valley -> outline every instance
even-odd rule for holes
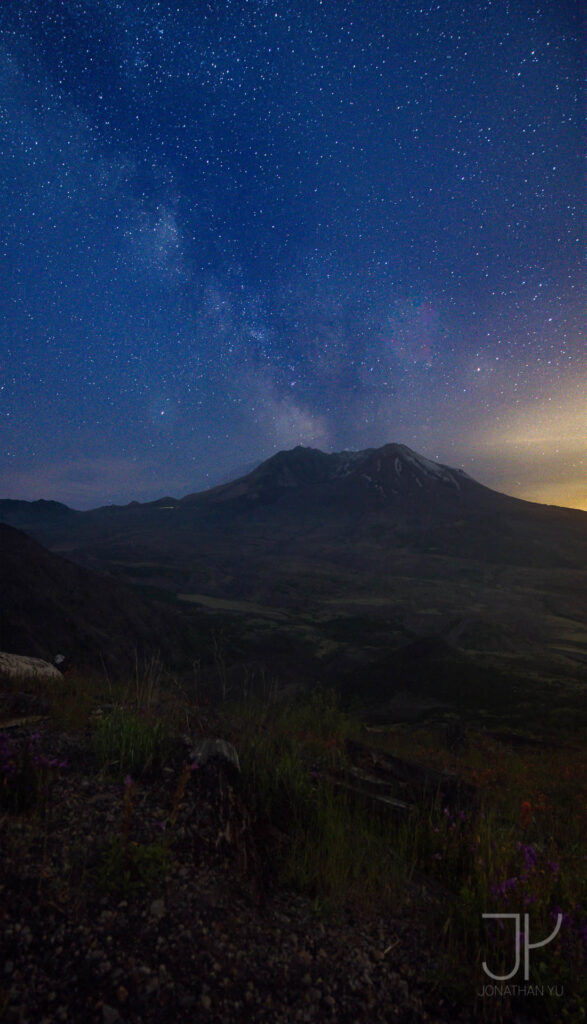
[[[435,706],[484,721],[515,722],[518,729],[577,728],[584,724],[584,688],[587,659],[586,514],[574,510],[535,505],[489,490],[459,471],[430,462],[398,444],[379,449],[331,455],[303,447],[281,452],[239,480],[180,499],[165,497],[156,502],[78,512],[53,502],[0,502],[1,519],[37,538],[57,558],[65,559],[145,602],[153,602],[182,625],[171,668],[185,667],[197,658],[212,668],[220,639],[233,690],[272,677],[283,687],[335,685],[375,721],[397,713],[399,693],[404,706]],[[213,669],[209,674],[211,691],[216,686]]]

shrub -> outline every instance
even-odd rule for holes
[[[98,883],[104,891],[127,897],[134,895],[141,891],[151,889],[166,875],[168,860],[168,847],[166,841],[162,840],[146,844],[141,844],[131,839],[135,787],[131,776],[127,775],[124,781],[123,816],[119,834],[112,837],[104,847],[98,874]]]
[[[301,698],[286,706],[259,707],[256,717],[249,708],[240,720],[246,722],[243,731],[233,737],[238,743],[243,776],[249,802],[260,819],[269,822],[288,836],[287,853],[280,868],[283,880],[312,895],[318,907],[328,907],[343,896],[377,894],[380,898],[393,892],[399,880],[405,878],[405,861],[391,858],[391,839],[398,839],[396,826],[371,809],[362,806],[337,787],[338,774],[348,765],[345,740],[359,730],[359,723],[339,708],[334,693],[321,691],[309,697]]]
[[[143,770],[147,765],[162,757],[169,744],[169,735],[163,722],[119,706],[115,708],[101,719],[97,725],[94,738],[94,746],[101,765],[122,774],[129,772],[137,773]]]
[[[141,892],[153,890],[166,875],[168,863],[168,848],[163,840],[145,844],[130,841],[126,835],[118,835],[111,838],[103,849],[98,876],[99,885],[102,890],[125,898]]]

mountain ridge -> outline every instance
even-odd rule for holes
[[[60,651],[74,658],[76,665],[106,666],[115,670],[131,670],[138,651],[143,658],[152,655],[163,656],[170,665],[184,664],[197,653],[197,645],[190,639],[197,626],[193,618],[146,596],[110,577],[94,573],[69,560],[47,550],[26,533],[0,522],[0,576],[3,580],[0,595],[0,650],[52,660]]]

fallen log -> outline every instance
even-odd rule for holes
[[[343,779],[333,778],[332,782],[335,788],[343,791],[355,797],[360,799],[362,803],[370,803],[381,809],[394,813],[405,818],[414,810],[414,805],[382,793],[376,793],[360,786],[351,784]]]
[[[395,792],[390,792],[391,789],[396,790],[398,787],[397,780],[389,777],[383,777],[372,774],[355,765],[351,765],[347,772],[363,789],[376,793],[391,796],[395,796]]]
[[[352,762],[360,770],[366,770],[374,778],[393,779],[402,786],[403,791],[412,802],[418,803],[424,799],[430,800],[438,797],[452,804],[466,805],[472,807],[477,806],[478,796],[476,788],[454,773],[432,768],[415,761],[411,761],[371,747],[354,740],[347,740],[347,751]]]
[[[38,715],[31,716],[28,716],[1,721],[0,722],[0,731],[2,731],[14,728],[25,727],[39,722],[48,720],[48,716]]]

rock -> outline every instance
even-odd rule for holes
[[[38,681],[58,682],[63,677],[58,669],[53,665],[41,659],[16,655],[0,651],[0,675],[13,682]]]
[[[178,1001],[181,1008],[185,1010],[192,1010],[197,1001],[195,996],[181,985],[177,985],[177,991]]]
[[[156,899],[151,903],[150,910],[151,916],[158,920],[160,920],[164,917],[166,912],[165,903],[163,899]]]
[[[191,748],[189,756],[192,760],[196,761],[198,765],[203,765],[212,759],[219,759],[226,762],[235,768],[237,772],[240,772],[240,765],[237,751],[232,744],[220,738],[216,738],[205,737],[196,740]]]
[[[120,1015],[117,1009],[105,1003],[104,1003],[102,1007],[103,1024],[116,1024],[121,1020]]]

